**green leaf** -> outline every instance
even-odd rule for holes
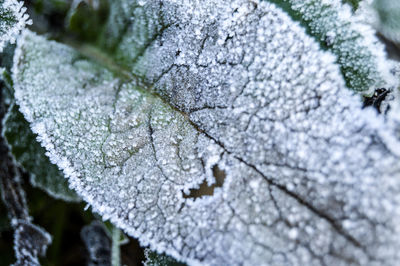
[[[165,253],[189,264],[230,265],[234,264],[301,265],[396,264],[399,260],[400,237],[397,229],[400,218],[400,188],[399,141],[394,134],[394,125],[380,117],[371,109],[362,110],[359,98],[347,90],[334,56],[325,51],[280,9],[267,2],[214,0],[200,3],[193,1],[120,1],[125,8],[120,20],[131,17],[131,23],[124,28],[105,27],[110,40],[102,45],[108,56],[91,47],[77,46],[84,56],[72,48],[26,31],[20,40],[15,55],[13,77],[16,98],[21,110],[53,161],[63,169],[72,187],[101,215],[158,253]]]
[[[185,264],[178,262],[170,256],[158,254],[157,253],[152,251],[149,249],[145,249],[145,254],[146,260],[142,263],[146,266],[184,266]]]
[[[360,2],[362,2],[362,0],[342,0],[343,3],[346,3],[352,6],[353,10],[357,10],[357,9],[359,6]]]
[[[29,126],[29,124],[18,110],[18,106],[13,105],[10,109],[5,119],[3,134],[10,146],[12,154],[16,160],[30,175],[30,180],[33,185],[42,189],[55,198],[70,201],[80,201],[80,199],[73,191],[68,188],[68,182],[60,170],[54,164],[50,163],[49,159],[45,154],[46,152],[44,148],[36,141],[37,135],[33,134]]]
[[[81,0],[79,1],[74,1],[72,4],[67,17],[67,29],[79,38],[86,41],[90,41],[96,38],[103,25],[103,23],[106,19],[106,14],[107,6],[104,0],[98,1],[87,1]]]

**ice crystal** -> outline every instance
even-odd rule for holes
[[[396,265],[399,260],[400,170],[398,148],[400,143],[392,133],[397,122],[386,123],[373,109],[361,109],[360,99],[347,90],[334,56],[321,50],[318,43],[276,6],[267,2],[237,0],[229,2],[215,0],[211,1],[161,1],[119,2],[133,9],[130,26],[114,32],[107,30],[110,40],[124,32],[123,38],[102,45],[113,47],[116,63],[132,69],[132,80],[123,79],[68,47],[26,31],[17,45],[13,73],[17,103],[53,162],[63,169],[71,185],[98,213],[158,252],[164,252],[190,264],[202,263],[208,265],[383,265]],[[204,182],[210,187],[217,184],[208,196],[199,189]],[[138,29],[149,29],[140,37]],[[192,190],[198,190],[197,196],[190,196]]]
[[[27,14],[25,14],[26,9],[23,5],[23,2],[19,2],[15,0],[1,0],[0,3],[0,51],[1,53],[6,43],[9,42],[14,43],[16,37],[25,26],[26,24],[30,24],[32,23]]]

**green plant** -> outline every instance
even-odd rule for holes
[[[374,26],[396,46],[398,34],[398,5],[389,12],[394,15],[387,20],[384,6],[397,1],[348,1],[351,5],[332,0],[208,1],[82,1],[56,5],[54,1],[28,4],[34,24],[18,38],[16,48],[4,53],[13,56],[12,63],[4,59],[3,92],[8,113],[4,119],[3,135],[14,158],[7,161],[17,170],[29,172],[32,183],[59,199],[87,202],[97,214],[114,225],[109,234],[102,224],[94,223],[82,231],[93,263],[119,264],[120,229],[151,249],[146,251],[147,264],[177,263],[170,258],[153,258],[158,253],[164,253],[188,264],[225,265],[238,264],[259,265],[396,265],[399,260],[400,182],[400,138],[399,134],[398,63],[387,58],[385,46],[375,34]],[[53,13],[61,13],[62,23],[45,23]],[[26,205],[21,207],[26,213],[24,223],[31,222]],[[362,95],[366,98],[363,105],[374,105],[381,114],[372,108],[363,108]],[[43,232],[44,239],[49,243],[49,235]],[[42,148],[35,143],[35,133]],[[106,257],[91,256],[100,252]],[[37,263],[38,251],[32,255]]]

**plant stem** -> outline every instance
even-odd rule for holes
[[[113,226],[112,233],[112,243],[111,258],[112,266],[118,266],[122,265],[120,263],[120,231],[117,227]]]

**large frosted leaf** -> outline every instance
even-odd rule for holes
[[[0,51],[1,53],[4,47],[7,42],[14,42],[16,37],[25,26],[27,24],[31,24],[31,21],[27,19],[29,18],[27,14],[25,14],[26,8],[22,7],[24,3],[14,0],[0,0]]]
[[[166,23],[161,34],[154,35],[151,42],[142,42],[136,37],[138,50],[127,52],[127,58],[132,58],[134,75],[131,80],[121,79],[97,64],[84,58],[72,49],[27,32],[18,44],[13,73],[17,98],[20,108],[56,164],[61,167],[72,185],[94,210],[140,240],[142,244],[190,263],[268,265],[395,265],[399,260],[399,207],[400,199],[398,141],[392,135],[393,128],[387,124],[371,109],[362,110],[358,97],[352,96],[346,88],[333,56],[320,50],[319,45],[283,12],[266,2],[240,1],[216,1],[200,2],[149,1],[148,5],[137,5],[137,12],[159,12]],[[120,41],[117,63],[126,66],[122,59],[124,40]],[[116,64],[106,60],[106,64],[116,69]],[[133,31],[126,29],[126,37]],[[204,187],[212,188],[205,193]]]

